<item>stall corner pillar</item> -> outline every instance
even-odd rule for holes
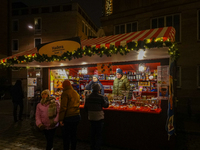
[[[41,88],[46,89],[50,88],[49,87],[48,85],[49,79],[49,68],[43,68],[43,87]]]

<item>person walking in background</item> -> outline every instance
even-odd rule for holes
[[[59,107],[59,102],[56,101],[54,97],[51,97],[49,96],[50,94],[49,90],[43,90],[41,94],[42,98],[39,104],[37,105],[36,110],[36,114],[35,116],[37,128],[38,126],[40,130],[43,130],[46,138],[47,143],[46,146],[46,150],[53,150],[53,143],[56,127],[58,127],[59,123],[59,111],[60,105]]]
[[[64,150],[71,150],[76,150],[76,145],[77,141],[76,137],[77,131],[77,127],[79,123],[80,119],[80,107],[79,109],[80,101],[80,96],[73,88],[69,80],[65,80],[62,85],[63,87],[63,92],[61,96],[61,103],[59,119],[60,121],[60,126],[62,127],[63,141]],[[71,145],[71,149],[70,148],[70,143]]]
[[[104,95],[104,88],[101,82],[99,81],[98,76],[99,75],[93,75],[93,80],[91,81],[90,82],[86,87],[86,90],[92,90],[92,86],[94,83],[98,83],[100,85],[101,91],[100,89],[101,93],[100,94]]]
[[[108,99],[107,97],[100,94],[100,85],[97,83],[96,83],[92,85],[92,92],[88,97],[87,95],[85,105],[84,107],[86,111],[88,114],[88,120],[90,121],[91,125],[91,150],[100,150],[101,148],[101,138],[103,126],[104,122],[103,123],[104,117],[104,113],[102,107],[107,108],[109,105]]]
[[[14,122],[17,122],[19,118],[20,121],[22,121],[23,107],[23,102],[24,94],[22,88],[22,82],[21,80],[17,80],[14,86],[12,87],[11,92],[12,99],[13,105],[13,112]],[[17,116],[17,110],[19,104],[20,109],[18,117]]]

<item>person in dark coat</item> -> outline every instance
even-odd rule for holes
[[[100,86],[98,83],[94,83],[92,86],[92,93],[86,97],[86,100],[84,108],[88,114],[88,120],[90,121],[91,125],[91,150],[100,150],[101,148],[101,136],[103,128],[104,121],[104,113],[102,107],[107,108],[109,105],[108,99],[107,97],[100,94]]]
[[[101,89],[101,93],[100,94],[104,95],[104,88],[101,82],[99,81],[98,76],[99,75],[93,75],[93,80],[91,81],[90,82],[86,87],[86,90],[92,90],[92,86],[94,83],[98,83],[99,84]]]
[[[17,80],[14,86],[12,87],[11,92],[12,100],[14,108],[13,106],[13,112],[14,122],[16,122],[19,120],[17,119],[22,120],[23,106],[23,102],[24,94],[22,88],[22,82],[21,80]],[[17,116],[17,110],[19,104],[20,109],[18,117]]]

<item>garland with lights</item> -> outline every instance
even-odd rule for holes
[[[135,50],[137,51],[140,49],[149,49],[154,48],[169,47],[169,48],[168,52],[172,59],[176,60],[179,58],[180,54],[178,48],[176,47],[176,43],[174,43],[169,40],[164,41],[164,43],[162,39],[154,39],[150,41],[150,39],[147,40],[135,42],[130,42],[126,45],[128,46],[121,46],[115,47],[114,45],[110,45],[110,47],[101,47],[99,48],[87,46],[82,49],[80,48],[73,52],[68,52],[70,51],[65,52],[62,56],[53,55],[50,57],[49,57],[45,54],[41,55],[37,53],[38,54],[30,55],[26,56],[28,55],[19,56],[16,58],[14,58],[8,59],[4,62],[1,61],[1,67],[6,67],[17,68],[19,67],[11,67],[15,64],[18,64],[26,62],[30,62],[34,61],[41,62],[45,62],[62,61],[76,59],[81,58],[84,56],[90,56],[97,55],[101,57],[105,55],[108,57],[110,57],[114,54],[116,54],[120,53],[121,55],[125,55],[131,51]]]

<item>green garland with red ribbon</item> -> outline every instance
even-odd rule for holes
[[[115,54],[118,54],[125,55],[134,50],[137,51],[140,49],[144,49],[158,48],[167,47],[169,48],[168,52],[172,59],[176,60],[179,58],[180,54],[178,49],[176,43],[174,43],[169,40],[163,41],[162,39],[158,40],[152,39],[154,40],[147,40],[135,42],[130,42],[125,46],[121,46],[115,47],[114,45],[110,45],[110,47],[101,47],[99,48],[87,46],[82,49],[80,48],[73,52],[68,52],[70,51],[65,52],[62,56],[53,55],[50,57],[44,54],[43,55],[37,54],[31,55],[26,56],[28,55],[19,56],[16,58],[7,59],[5,62],[1,62],[1,67],[19,68],[17,67],[13,67],[14,64],[18,64],[26,62],[30,62],[34,61],[41,62],[45,62],[62,61],[82,58],[84,56],[90,56],[97,55],[101,57],[105,55],[105,56],[110,57]],[[26,67],[21,67],[24,68]]]

